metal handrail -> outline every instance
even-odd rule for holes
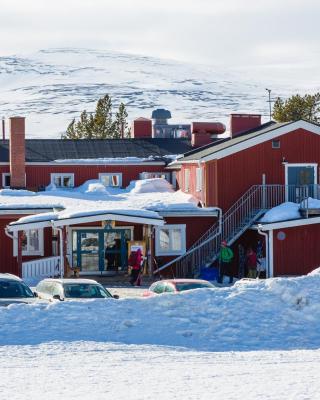
[[[288,200],[292,200],[297,203],[301,203],[305,198],[312,194],[320,197],[319,185],[307,185],[302,186],[273,184],[274,185],[254,185],[247,190],[247,192],[237,200],[221,218],[221,227],[218,221],[211,227],[183,254],[155,270],[154,274],[158,273],[167,268],[175,266],[175,276],[181,276],[194,275],[200,272],[201,267],[212,264],[217,257],[220,249],[221,241],[225,240],[231,245],[246,230],[253,224],[262,213]]]

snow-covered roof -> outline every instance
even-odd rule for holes
[[[53,186],[48,187],[44,192],[33,192],[22,190],[12,190],[8,189],[0,190],[0,211],[9,208],[33,208],[37,209],[46,208],[52,211],[35,215],[24,216],[10,226],[23,224],[38,223],[45,221],[54,221],[87,217],[98,218],[95,220],[102,220],[107,217],[111,218],[116,215],[126,218],[135,217],[156,220],[163,220],[159,213],[168,211],[196,213],[199,209],[197,205],[198,201],[191,194],[186,194],[181,191],[175,191],[165,179],[156,178],[132,181],[126,189],[122,189],[106,187],[98,180],[91,180],[76,188],[70,189],[58,189]],[[212,215],[214,208],[207,209],[207,215]]]
[[[264,215],[259,222],[264,224],[278,222],[298,219],[302,219],[300,211],[301,207],[302,207],[300,203],[285,202],[267,211]],[[304,203],[309,209],[320,209],[320,200],[312,198],[308,198]]]

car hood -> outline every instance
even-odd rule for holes
[[[35,298],[29,297],[31,298],[0,298],[0,307],[3,306],[7,306],[13,304],[32,304],[38,301],[38,299],[34,297]]]

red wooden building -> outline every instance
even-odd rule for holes
[[[281,123],[269,122],[262,125],[260,115],[232,114],[230,138],[218,136],[223,132],[221,124],[207,123],[192,123],[191,128],[191,139],[162,139],[152,138],[150,121],[138,119],[134,124],[133,139],[75,141],[31,139],[24,140],[24,118],[11,118],[11,139],[0,142],[0,171],[2,188],[25,188],[39,193],[33,198],[26,199],[22,192],[2,191],[0,197],[0,271],[23,274],[23,268],[29,271],[45,264],[50,271],[68,260],[71,265],[79,267],[82,274],[125,272],[129,244],[145,242],[149,270],[156,274],[182,276],[197,276],[203,267],[216,263],[222,239],[228,241],[235,251],[234,276],[238,274],[237,255],[238,245],[257,247],[258,242],[263,243],[261,256],[266,262],[266,276],[297,275],[309,272],[320,265],[320,254],[315,245],[320,240],[320,217],[317,209],[309,210],[307,197],[320,198],[318,181],[320,160],[320,126],[304,121]],[[138,213],[130,209],[95,208],[89,201],[90,211],[65,215],[65,207],[69,207],[60,196],[45,197],[48,192],[42,192],[48,185],[65,190],[84,184],[87,180],[95,180],[112,189],[123,189],[132,181],[147,178],[164,178],[191,198],[196,206],[187,208],[184,202],[167,205],[156,193],[143,194],[144,202]],[[278,220],[263,222],[265,212],[285,202],[297,203],[302,214],[286,221],[280,215]],[[171,161],[172,155],[183,154],[175,161]],[[37,219],[20,217],[36,214]]]
[[[142,195],[137,210],[133,211],[137,197],[129,198],[124,208],[120,210],[99,198],[96,202],[83,192],[80,196],[88,201],[83,206],[83,211],[68,218],[55,219],[59,212],[72,209],[72,205],[65,203],[65,199],[51,191],[51,197],[47,197],[46,187],[65,192],[70,202],[72,190],[93,179],[93,186],[98,182],[109,191],[114,206],[122,189],[126,188],[131,181],[154,178],[164,178],[176,188],[175,172],[165,169],[174,156],[187,152],[196,145],[187,138],[153,138],[150,120],[134,120],[131,139],[93,140],[25,139],[25,118],[16,117],[10,119],[10,138],[0,142],[0,228],[0,271],[26,276],[34,275],[34,271],[43,271],[44,275],[53,273],[68,261],[72,266],[80,268],[82,274],[111,274],[125,271],[127,267],[128,246],[136,242],[144,243],[150,271],[156,261],[161,264],[184,253],[196,239],[198,234],[207,230],[213,223],[217,214],[216,208],[205,209],[178,203],[173,206],[158,194]],[[78,195],[76,191],[73,200],[76,208]],[[86,207],[90,207],[89,216]],[[198,226],[199,219],[203,222]],[[30,191],[35,191],[34,197]]]
[[[296,122],[282,123],[269,122],[261,125],[261,119],[259,115],[232,114],[231,119],[231,136],[191,151],[168,166],[171,171],[176,171],[177,184],[184,192],[193,194],[204,207],[217,207],[222,209],[222,217],[197,244],[196,248],[165,268],[176,267],[182,271],[191,263],[198,263],[198,269],[216,261],[222,238],[226,239],[234,248],[236,256],[239,244],[256,247],[259,240],[264,242],[264,254],[267,264],[266,276],[297,275],[307,273],[320,265],[320,253],[316,245],[320,239],[319,210],[309,210],[314,213],[306,212],[306,199],[310,197],[318,199],[320,194],[318,178],[320,162],[320,126],[301,120]],[[295,220],[285,221],[280,220],[272,224],[258,223],[266,211],[285,202],[300,203],[302,215]],[[234,276],[238,273],[237,256],[234,265]],[[310,218],[303,218],[307,214]]]

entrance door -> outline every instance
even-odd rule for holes
[[[111,229],[104,232],[104,271],[114,271],[123,270],[125,266],[126,260],[126,244],[125,239],[124,230]]]
[[[94,273],[99,271],[100,258],[99,249],[99,233],[94,231],[77,231],[77,246],[78,250],[77,252],[78,266],[82,272],[90,273]]]
[[[286,171],[287,193],[286,200],[297,203],[301,202],[304,198],[309,197],[313,197],[315,189],[315,185],[317,182],[317,165],[293,164],[286,164]]]
[[[127,261],[128,241],[131,240],[131,229],[117,229],[108,228],[104,229],[73,230],[73,264],[80,268],[81,273],[86,274],[107,273],[111,272],[124,271],[127,266]]]

